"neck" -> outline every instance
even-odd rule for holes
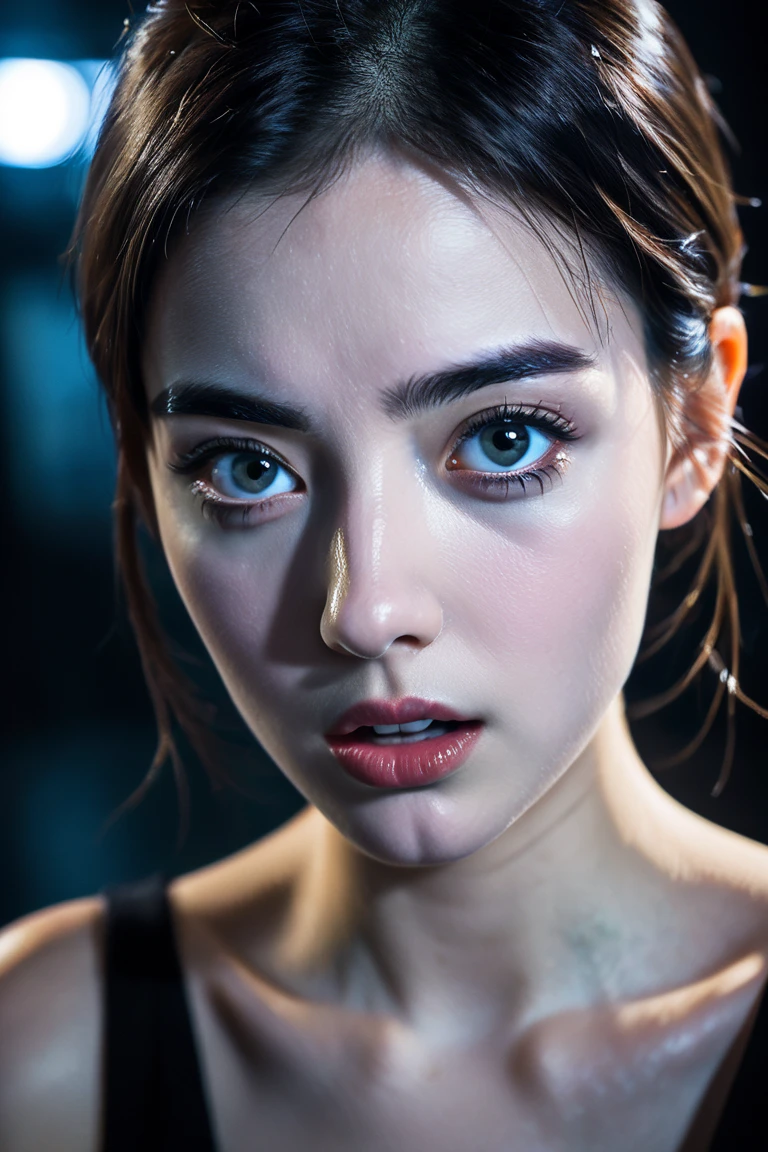
[[[664,887],[670,885],[683,840],[696,837],[695,819],[662,792],[640,760],[628,731],[619,697],[586,750],[544,797],[497,839],[463,860],[421,868],[389,867],[361,853],[313,808],[306,814],[312,830],[282,961],[319,974],[333,996],[351,1006],[393,1013],[423,1031],[434,1032],[449,1025],[463,1032],[488,1030],[503,1004],[509,1014],[530,1016],[639,990],[644,961],[637,948],[638,924],[658,922]],[[445,1004],[451,1003],[450,1021],[446,1021]]]

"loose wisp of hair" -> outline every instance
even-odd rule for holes
[[[599,323],[601,284],[612,285],[638,304],[643,319],[651,378],[666,434],[675,448],[687,442],[686,402],[713,364],[708,325],[715,308],[739,302],[744,244],[735,206],[751,202],[734,194],[722,142],[728,131],[677,27],[656,0],[488,0],[480,6],[447,0],[159,0],[128,30],[121,46],[116,90],[102,127],[70,248],[89,352],[106,392],[119,452],[115,505],[117,563],[158,723],[159,745],[147,778],[125,804],[136,802],[170,756],[184,807],[185,787],[174,731],[178,723],[219,780],[226,776],[213,734],[213,721],[169,650],[142,565],[138,534],[141,523],[157,534],[145,456],[150,424],[139,365],[153,278],[175,243],[194,227],[196,216],[238,194],[302,191],[314,197],[373,147],[398,151],[438,170],[473,192],[507,205],[554,248],[578,296]],[[739,479],[744,474],[768,491],[752,456],[768,457],[768,449],[736,424],[729,465],[711,500],[702,560],[692,590],[678,611],[649,635],[649,654],[667,642],[712,577],[717,586],[714,616],[694,663],[682,681],[635,711],[646,714],[678,695],[708,663],[718,673],[718,688],[699,739],[709,730],[724,695],[731,711],[737,698],[766,715],[738,685],[739,622],[730,543],[732,515],[746,525]],[[731,650],[727,664],[718,651],[726,636]]]

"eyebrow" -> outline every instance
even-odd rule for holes
[[[394,420],[406,419],[496,384],[517,382],[543,376],[579,372],[594,365],[595,358],[572,346],[561,342],[535,340],[519,345],[499,348],[459,365],[415,376],[383,392],[381,399],[382,410]],[[282,427],[303,432],[311,432],[311,422],[303,408],[215,384],[194,382],[179,382],[162,391],[150,404],[152,414],[159,417],[182,414],[214,417]]]
[[[215,384],[196,382],[180,382],[169,387],[157,395],[150,405],[152,415],[160,417],[171,415],[194,415],[243,421],[266,425],[278,426],[303,432],[310,432],[311,424],[303,409],[293,405],[271,401],[266,398]]]
[[[468,363],[414,377],[384,392],[383,397],[384,412],[396,419],[409,418],[431,408],[449,403],[491,385],[516,382],[542,376],[577,372],[593,366],[595,359],[573,346],[555,341],[533,340],[520,345],[499,348],[488,354],[482,354]]]

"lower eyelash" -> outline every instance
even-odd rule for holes
[[[245,527],[249,521],[252,506],[246,505],[241,509],[235,505],[224,504],[212,496],[202,497],[200,507],[203,518],[209,521],[214,520],[221,524],[229,524],[238,513],[240,516],[240,526]]]
[[[199,479],[189,487],[194,497],[200,497],[200,511],[203,518],[209,521],[215,521],[224,526],[236,525],[241,528],[271,519],[268,513],[275,502],[291,502],[291,497],[300,493],[279,493],[272,497],[264,497],[252,503],[230,501],[220,496],[209,486],[205,480]]]
[[[566,455],[560,455],[543,467],[516,473],[484,473],[467,471],[463,471],[463,482],[468,483],[484,492],[499,495],[503,500],[509,496],[510,485],[517,484],[525,494],[531,485],[537,484],[541,495],[543,495],[547,484],[551,487],[556,477],[561,476],[568,463]]]
[[[215,494],[204,480],[197,480],[189,487],[194,496],[200,496],[200,509],[202,517],[209,521],[216,521],[221,524],[228,524],[240,516],[240,526],[244,527],[248,524],[251,514],[256,506],[252,504],[240,504],[227,501]],[[262,503],[268,503],[265,499]]]

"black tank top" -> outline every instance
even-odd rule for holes
[[[104,1118],[102,1152],[217,1152],[197,1053],[164,878],[160,873],[140,882],[106,888]],[[768,994],[763,995],[747,1047],[708,1152],[768,1152],[768,1107],[766,1103],[766,1069],[768,1065]]]

